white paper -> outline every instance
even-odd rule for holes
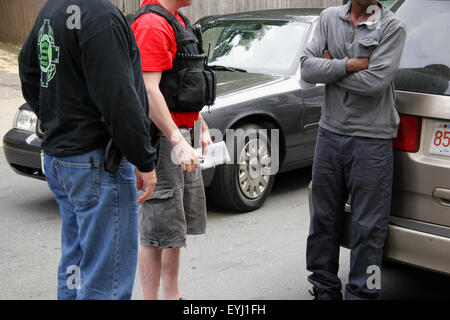
[[[225,163],[230,161],[230,157],[225,143],[226,142],[222,141],[221,142],[210,145],[207,150],[207,153],[204,160],[203,158],[200,163],[200,169],[203,170],[217,166]]]

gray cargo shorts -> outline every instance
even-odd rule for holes
[[[156,165],[157,183],[153,195],[139,208],[139,223],[140,245],[161,248],[180,248],[186,246],[186,235],[200,235],[206,233],[206,223],[207,215],[205,194],[201,170],[198,169],[193,172],[184,172],[179,165],[174,164],[171,159],[171,155],[173,148],[167,137],[161,137],[159,143],[159,157]],[[183,135],[190,141],[189,133],[184,131]]]

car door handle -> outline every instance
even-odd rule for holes
[[[439,188],[435,188],[433,192],[433,197],[436,202],[441,205],[450,207],[450,189]]]

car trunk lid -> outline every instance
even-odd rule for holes
[[[394,141],[395,153],[394,183],[392,201],[392,215],[439,225],[450,227],[450,97],[445,96],[398,91],[397,106],[398,110],[401,115],[401,123],[398,138]]]

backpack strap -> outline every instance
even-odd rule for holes
[[[132,24],[138,20],[142,15],[150,12],[147,7],[149,5],[145,5],[147,6],[144,6],[139,9],[131,20],[130,24]]]
[[[190,30],[192,29],[192,25],[190,21],[185,15],[180,12],[178,12],[178,13],[182,19],[183,19],[186,26],[186,29]]]
[[[193,29],[189,20],[189,19],[180,13],[178,13],[182,18],[186,24],[186,28],[181,24],[175,16],[168,11],[162,6],[158,4],[149,4],[142,7],[136,14],[133,20],[133,23],[143,15],[149,13],[153,13],[163,17],[170,24],[173,29],[175,33],[178,49],[186,42],[190,42],[195,39],[184,39],[180,36],[184,31]]]

